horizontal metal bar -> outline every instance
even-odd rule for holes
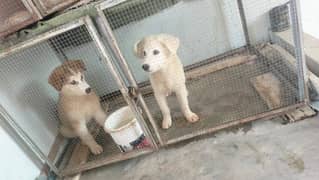
[[[106,157],[102,159],[91,161],[86,163],[82,165],[79,165],[75,167],[65,168],[67,169],[62,170],[61,175],[64,176],[68,176],[95,168],[105,165],[106,165],[129,159],[154,152],[155,151],[151,148],[147,148],[147,149],[136,150],[131,152],[125,153],[121,153],[117,155],[113,156]]]
[[[104,9],[110,8],[124,2],[129,1],[127,0],[107,0],[103,2],[102,3],[97,5],[97,8],[105,10]]]
[[[30,47],[36,44],[40,43],[58,35],[68,31],[76,28],[84,24],[83,17],[71,22],[55,28],[49,31],[39,35],[33,38],[27,40],[16,45],[9,47],[8,48],[3,50],[0,55],[0,59],[4,58],[12,54],[22,50]]]
[[[277,116],[284,113],[295,109],[303,106],[307,104],[304,102],[297,104],[282,108],[274,110],[269,112],[263,113],[253,116],[239,120],[237,120],[217,126],[199,131],[176,138],[171,139],[165,142],[163,142],[167,145],[172,144],[188,139],[198,136],[214,132],[227,128],[235,126],[249,122],[264,118],[269,118]]]

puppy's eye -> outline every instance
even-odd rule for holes
[[[161,52],[158,50],[154,50],[153,53],[155,55],[157,55]]]
[[[143,50],[143,55],[146,56],[147,55],[145,50],[144,52]]]
[[[74,80],[73,81],[72,80],[70,84],[75,85],[78,83]]]

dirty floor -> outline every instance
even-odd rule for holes
[[[149,155],[89,171],[82,175],[81,180],[177,180],[250,180],[319,180],[319,117],[315,117],[294,124],[282,125],[280,121],[258,121],[253,123],[251,127],[241,129],[234,131],[220,132],[211,137],[191,142],[185,145],[181,145],[164,149]]]

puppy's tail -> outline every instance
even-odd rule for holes
[[[61,126],[60,129],[59,128],[61,134],[65,137],[69,138],[73,138],[77,136],[70,128],[63,126]]]

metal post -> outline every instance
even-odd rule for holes
[[[57,175],[60,176],[60,173],[56,166],[51,162],[48,158],[39,148],[25,132],[15,121],[9,114],[1,104],[0,107],[0,112],[1,116],[3,116],[8,125],[13,129],[16,134],[26,145],[35,155],[42,163],[47,164],[52,171]]]
[[[125,85],[125,83],[120,77],[107,52],[107,51],[104,46],[93,23],[91,18],[87,15],[84,19],[84,21],[92,38],[92,39],[96,44],[98,49],[103,56],[103,59],[115,79],[126,102],[127,102],[131,109],[135,114],[139,123],[140,123],[143,130],[147,138],[148,137],[151,141],[152,145],[157,149],[158,147],[156,142],[151,134],[150,130],[147,127],[146,123],[144,122],[142,117],[136,106],[132,101],[130,97],[129,98],[128,90]]]
[[[120,61],[120,65],[127,77],[129,81],[133,86],[134,88],[138,89],[138,86],[134,77],[123,55],[122,54],[115,37],[109,24],[103,12],[102,5],[101,7],[97,7],[98,14],[101,19],[102,25],[104,29],[104,32],[108,42],[115,54],[117,59]],[[158,140],[161,145],[164,145],[159,133],[159,130],[154,119],[149,110],[141,94],[139,94],[137,98],[138,98],[139,102],[141,102],[141,105],[146,114],[146,115],[155,131],[156,136]]]
[[[249,49],[251,45],[251,44],[249,36],[248,25],[247,27],[247,22],[245,14],[244,7],[242,0],[237,0],[238,7],[241,20],[241,22],[245,38],[246,45],[247,45]]]
[[[307,70],[305,54],[304,50],[303,37],[303,33],[301,21],[300,2],[299,0],[291,0],[290,3],[291,10],[292,26],[294,41],[295,49],[295,53],[297,64],[298,82],[299,92],[299,96],[300,100],[304,100],[307,104],[309,101],[309,95],[307,86],[308,82]]]

